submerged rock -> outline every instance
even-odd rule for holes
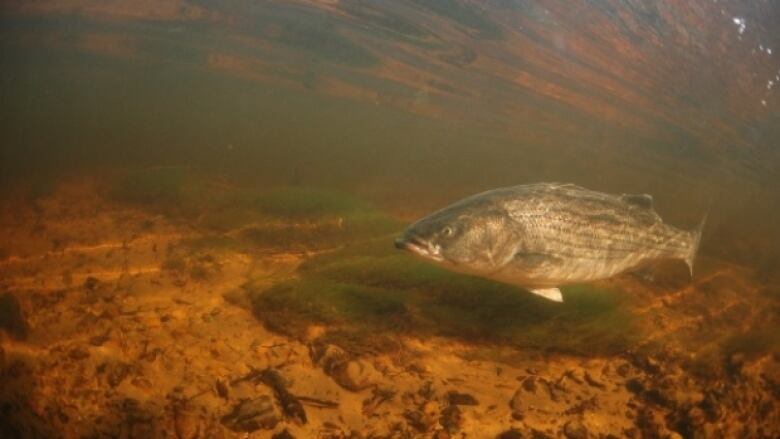
[[[408,410],[404,413],[404,417],[409,425],[418,431],[422,433],[431,431],[436,423],[436,419],[428,416],[421,410]]]
[[[110,364],[107,366],[106,375],[107,382],[111,388],[118,386],[128,376],[131,371],[130,365],[120,362]]]
[[[295,439],[295,437],[286,429],[285,429],[280,432],[275,433],[272,437],[271,439]]]
[[[272,429],[280,422],[280,414],[275,406],[271,397],[266,394],[254,399],[241,401],[235,406],[232,411],[221,419],[222,424],[231,430],[238,432],[252,432],[261,429]]]
[[[189,407],[177,407],[174,411],[174,427],[177,439],[196,439],[201,437],[201,431],[202,429],[200,417]]]
[[[461,414],[461,412],[458,406],[453,404],[449,404],[442,412],[440,417],[439,422],[444,428],[447,432],[451,434],[455,433],[461,429],[462,424],[463,420]]]
[[[568,439],[588,439],[588,432],[585,426],[580,421],[575,419],[566,422],[563,427],[563,432],[564,436]]]
[[[371,363],[364,360],[352,360],[337,367],[333,372],[332,377],[337,383],[346,389],[357,392],[373,386],[377,381],[378,373]]]
[[[224,380],[220,379],[217,379],[215,383],[215,389],[219,397],[224,398],[222,399],[227,399],[229,395],[229,389],[227,384]]]
[[[310,347],[310,355],[314,363],[323,369],[326,374],[332,375],[333,370],[349,360],[348,354],[338,346],[330,344],[315,344]]]
[[[5,330],[13,337],[20,340],[26,339],[29,331],[29,327],[22,311],[22,307],[17,297],[11,293],[0,294],[0,330]]]
[[[311,347],[311,355],[314,362],[322,368],[324,372],[328,375],[338,384],[342,387],[348,390],[357,392],[374,386],[379,380],[380,374],[370,362],[360,359],[350,359],[348,354],[344,350],[337,346],[329,344],[327,345],[316,345]]]
[[[524,437],[520,431],[516,429],[513,428],[505,431],[496,436],[496,439],[521,439]]]
[[[480,405],[476,398],[469,394],[465,393],[460,393],[456,391],[451,391],[447,393],[447,397],[450,404],[455,405],[469,405],[473,406]]]
[[[292,394],[288,390],[288,382],[276,369],[268,368],[263,370],[250,373],[250,376],[254,376],[253,380],[259,381],[271,387],[282,409],[284,416],[294,421],[300,425],[307,423],[307,418],[305,410],[301,402]]]

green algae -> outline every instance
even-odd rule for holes
[[[629,312],[620,304],[619,296],[613,291],[592,287],[576,286],[564,289],[565,302],[561,304],[550,302],[519,288],[475,277],[456,274],[415,259],[406,254],[393,249],[391,239],[385,239],[354,246],[312,258],[300,266],[297,278],[284,281],[268,287],[255,287],[251,282],[245,287],[251,299],[256,316],[272,330],[301,338],[309,325],[323,325],[337,331],[341,338],[364,334],[407,335],[419,337],[444,336],[475,342],[496,342],[524,348],[580,354],[612,354],[624,351],[635,341],[638,334],[631,321]]]

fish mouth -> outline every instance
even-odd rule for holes
[[[402,250],[407,250],[414,254],[427,259],[440,260],[444,259],[439,254],[438,249],[433,246],[428,242],[421,239],[418,237],[413,236],[409,237],[403,237],[395,240],[395,247]]]

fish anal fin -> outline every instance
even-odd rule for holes
[[[563,302],[562,292],[557,288],[539,288],[537,289],[529,289],[530,292],[545,298],[546,299],[556,302]]]
[[[627,203],[637,206],[649,209],[653,208],[653,197],[648,194],[624,194],[620,196],[621,200]]]

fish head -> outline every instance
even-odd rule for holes
[[[480,211],[476,212],[467,209],[445,209],[419,220],[408,227],[400,238],[395,240],[396,247],[410,252],[419,257],[454,271],[472,274],[485,274],[496,270],[506,261],[507,243],[513,241],[507,237],[506,216],[503,212]]]

